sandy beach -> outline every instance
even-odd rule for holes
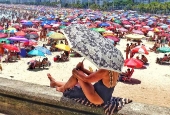
[[[114,92],[112,96],[119,97],[124,97],[132,99],[134,102],[138,102],[150,104],[155,105],[170,107],[170,74],[169,69],[170,71],[170,65],[160,65],[155,63],[156,57],[161,57],[165,54],[162,53],[156,54],[153,52],[149,52],[149,55],[145,56],[148,58],[149,64],[146,69],[135,69],[135,71],[132,77],[132,81],[127,83],[122,82],[118,82]],[[56,80],[63,81],[67,81],[70,76],[72,72],[72,70],[76,65],[79,62],[83,60],[83,57],[79,58],[70,57],[70,61],[66,62],[58,63],[53,61],[53,57],[60,52],[55,52],[51,55],[47,56],[48,58],[52,63],[52,65],[48,68],[43,69],[27,70],[28,67],[27,62],[33,59],[41,60],[43,59],[39,57],[27,58],[20,58],[22,59],[17,61],[19,62],[9,63],[1,63],[3,70],[0,74],[0,77],[7,78],[11,80],[18,80],[42,85],[49,86],[49,81],[47,77],[47,73],[51,73],[52,76],[56,78]],[[124,52],[127,41],[123,38],[120,43],[116,47],[121,50],[125,58],[125,54]],[[84,64],[86,68],[91,67],[95,70],[97,69],[92,63],[85,59]],[[153,43],[144,41],[143,39],[143,44],[145,44],[147,48],[152,47]],[[40,42],[39,40],[39,44],[41,45],[46,42]],[[123,67],[123,71],[124,71],[128,68],[127,67]],[[136,57],[139,54],[135,54]]]

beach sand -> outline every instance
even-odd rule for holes
[[[169,69],[170,71],[170,65],[159,65],[155,63],[156,57],[160,57],[164,55],[163,53],[156,54],[152,52],[148,52],[151,53],[145,57],[147,57],[149,62],[149,66],[145,66],[148,68],[146,69],[135,69],[135,71],[132,77],[132,82],[128,83],[118,82],[114,92],[112,96],[119,97],[123,97],[132,99],[134,102],[138,102],[156,105],[170,107],[170,74]],[[27,58],[20,58],[22,59],[17,61],[19,62],[9,63],[2,63],[3,72],[0,72],[0,77],[7,78],[11,80],[21,80],[21,81],[33,83],[42,85],[49,86],[49,81],[47,77],[47,73],[51,73],[52,76],[56,78],[56,80],[63,81],[67,81],[69,77],[70,77],[72,73],[72,69],[76,66],[76,64],[84,59],[83,57],[77,58],[73,58],[71,57],[69,62],[65,62],[59,63],[53,61],[53,57],[60,52],[56,52],[51,55],[46,57],[52,62],[52,64],[49,68],[43,69],[36,69],[31,71],[27,70],[28,67],[27,62],[33,59],[41,60],[43,59],[39,57]],[[125,58],[125,54],[124,52],[127,41],[124,39],[122,39],[119,45],[115,46],[121,50]],[[91,67],[95,70],[97,69],[92,63],[85,59],[84,64],[86,68]],[[153,43],[147,43],[145,40],[144,43],[147,47],[151,47]],[[123,67],[123,71],[124,71],[128,68],[127,67]],[[44,42],[40,42],[41,46]],[[135,56],[136,58],[136,53]]]

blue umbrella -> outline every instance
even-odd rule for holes
[[[28,51],[28,55],[41,56],[45,57],[45,55],[42,51],[35,49],[33,51],[32,49],[29,53]]]
[[[35,49],[40,51],[44,53],[44,54],[51,55],[50,49],[49,51],[47,48],[40,46],[36,47]]]
[[[110,26],[110,24],[103,22],[104,23],[100,23],[99,26],[102,27]]]
[[[23,25],[30,26],[34,25],[33,24],[33,23],[29,21],[24,23],[23,24]]]

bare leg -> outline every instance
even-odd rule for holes
[[[54,87],[52,88],[56,87],[60,87],[65,85],[65,82],[61,82],[57,81],[49,74],[47,74],[48,77],[50,81],[50,87]]]
[[[60,92],[64,92],[66,89],[73,88],[78,82],[77,78],[73,76],[71,76],[69,80],[65,83],[66,84],[60,87],[57,87],[56,90]]]
[[[87,82],[83,82],[82,80],[78,80],[79,83],[83,91],[83,92],[88,100],[92,103],[96,104],[97,105],[102,105],[100,104],[104,103],[103,99],[97,94],[95,90],[93,85],[92,84]]]

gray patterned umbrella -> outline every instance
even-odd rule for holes
[[[107,39],[103,38],[103,36],[97,32],[94,31],[89,29],[83,25],[77,24],[72,24],[74,25],[67,26],[65,29],[61,30],[66,37],[71,48],[83,56],[94,64],[99,68],[104,69],[116,71],[120,73],[123,66],[124,60],[122,53],[118,49],[113,46],[112,42],[111,42]]]

